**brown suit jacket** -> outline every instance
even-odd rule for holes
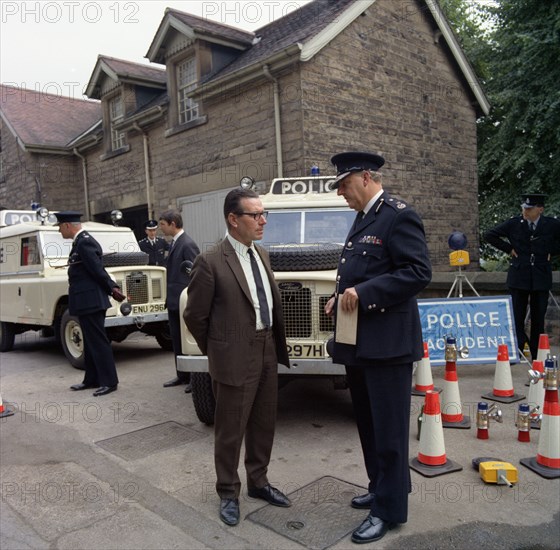
[[[234,386],[241,386],[246,379],[248,366],[253,357],[253,347],[256,331],[256,314],[245,275],[234,248],[227,238],[211,249],[197,256],[192,270],[188,294],[187,306],[183,315],[186,324],[202,352],[208,356],[210,376],[217,382]],[[255,247],[264,264],[272,290],[273,300],[273,330],[275,338],[278,362],[289,367],[289,362],[280,294],[271,269],[268,254],[261,246]]]

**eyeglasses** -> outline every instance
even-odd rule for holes
[[[264,211],[262,212],[258,212],[254,213],[250,212],[239,212],[235,214],[239,216],[244,215],[253,217],[254,220],[258,222],[259,221],[263,218],[266,220],[268,216],[269,212],[268,211]]]

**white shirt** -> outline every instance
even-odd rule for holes
[[[229,234],[227,236],[236,253],[246,278],[249,288],[253,304],[256,314],[256,330],[260,330],[266,327],[261,319],[260,312],[260,306],[258,298],[256,285],[251,265],[250,257],[248,253],[249,247],[238,241]],[[262,278],[266,296],[269,309],[269,317],[272,323],[272,309],[273,301],[272,292],[268,276],[261,259],[253,244],[251,244],[251,249],[255,258]]]
[[[382,195],[384,191],[382,188],[381,190],[377,192],[367,204],[363,210],[364,214],[364,218],[366,216],[369,211],[381,195]]]
[[[180,229],[175,235],[172,239],[172,241],[170,245],[170,247],[173,247],[179,237],[184,233],[184,229]]]

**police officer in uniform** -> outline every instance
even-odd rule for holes
[[[528,342],[533,361],[537,358],[539,336],[545,331],[544,324],[549,292],[552,287],[552,274],[551,257],[560,253],[560,220],[543,215],[546,194],[529,193],[522,195],[522,215],[513,217],[486,232],[484,236],[485,240],[498,249],[511,255],[510,267],[508,271],[507,285],[511,293],[518,345],[520,349]],[[529,339],[525,332],[524,325],[529,303],[531,316],[531,332]]]
[[[85,371],[83,382],[71,386],[72,391],[79,391],[99,386],[92,396],[102,396],[117,390],[118,379],[111,345],[104,326],[106,310],[110,307],[109,295],[121,303],[125,298],[118,286],[110,277],[103,267],[101,246],[89,233],[82,228],[80,220],[82,214],[72,211],[55,213],[62,238],[73,240],[68,262],[69,298],[68,306],[70,315],[77,316],[81,327],[84,345]]]
[[[409,492],[411,488],[408,457],[410,408],[413,361],[420,360],[423,354],[422,334],[416,296],[431,281],[431,267],[421,218],[404,202],[383,191],[379,169],[384,163],[383,157],[372,153],[348,152],[336,155],[330,160],[337,167],[337,176],[333,187],[358,214],[346,240],[338,268],[336,293],[325,306],[326,315],[336,314],[337,322],[340,315],[357,315],[357,329],[354,343],[337,342],[338,328],[335,332],[332,361],[345,365],[369,483],[368,493],[352,498],[351,506],[369,510],[369,515],[351,535],[354,543],[366,543],[381,539],[394,525],[407,522]]]
[[[165,267],[167,262],[167,257],[169,249],[169,244],[165,239],[157,236],[157,232],[159,224],[157,220],[151,219],[144,223],[146,237],[140,240],[138,243],[141,250],[149,255],[148,265],[162,266]]]

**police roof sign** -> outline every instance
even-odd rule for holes
[[[275,195],[298,195],[310,193],[328,193],[333,191],[332,186],[335,180],[334,176],[328,177],[313,176],[309,177],[289,178],[278,178],[273,181],[270,192]]]
[[[507,344],[511,363],[519,362],[515,328],[512,312],[511,297],[483,297],[436,299],[423,299],[418,301],[424,341],[428,343],[431,365],[445,365],[444,353],[446,336],[451,335],[456,338],[458,348],[467,347],[469,351],[468,358],[458,360],[464,364],[492,363],[496,361],[498,345]]]

